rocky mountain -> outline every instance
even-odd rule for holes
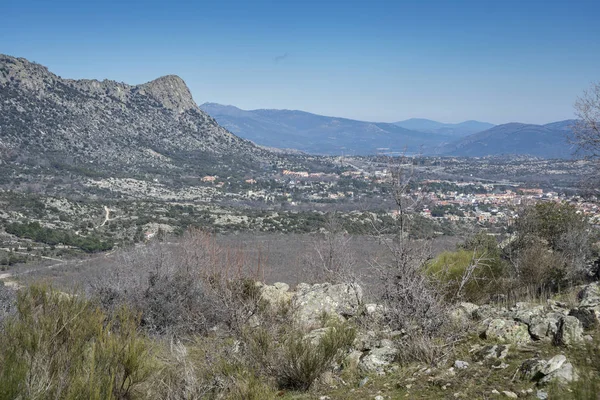
[[[395,124],[404,128],[416,131],[461,137],[483,131],[494,127],[494,125],[489,123],[472,120],[465,121],[460,123],[450,124],[427,119],[412,118],[402,121],[396,122]]]
[[[113,81],[81,80],[64,79],[52,73],[45,67],[22,58],[0,55],[0,148],[17,162],[32,165],[46,166],[51,165],[76,167],[95,171],[114,172],[164,171],[232,168],[233,164],[251,167],[271,158],[273,154],[227,131],[196,105],[188,88],[182,79],[174,75],[165,76],[141,85],[130,85]]]
[[[389,123],[378,123],[324,116],[296,110],[277,110],[273,109],[243,110],[236,107],[206,102],[199,107],[212,116],[223,126],[235,134],[261,145],[283,148],[291,148],[314,154],[356,154],[361,155],[374,154],[383,148],[398,152],[405,150],[412,153],[435,149],[441,144],[452,140],[453,137],[442,134],[418,132]]]
[[[515,123],[510,123],[496,126],[490,129],[466,137],[443,147],[439,154],[447,155],[479,157],[490,155],[528,155],[546,158],[570,158],[575,150],[568,142],[567,136],[575,120],[566,120],[542,125]]]

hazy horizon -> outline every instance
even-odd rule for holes
[[[198,104],[209,102],[234,105],[242,109],[293,109],[319,114],[367,121],[394,122],[412,118],[425,118],[448,123],[476,120],[497,124],[519,122],[540,124],[573,118],[573,102],[598,76],[597,67],[600,63],[600,27],[595,19],[600,13],[600,3],[592,1],[521,2],[517,1],[493,2],[465,1],[448,3],[443,1],[405,2],[386,1],[362,2],[311,1],[274,3],[260,0],[254,2],[226,1],[216,3],[150,2],[104,2],[100,4],[70,1],[45,2],[31,1],[13,2],[4,9],[0,33],[3,40],[0,52],[39,62],[55,73],[68,78],[109,79],[135,84],[146,82],[163,75],[176,74],[185,80]]]

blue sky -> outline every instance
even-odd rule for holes
[[[244,109],[265,108],[299,109],[326,115],[390,122],[413,117],[431,118],[451,123],[473,118],[499,124],[513,121],[542,123],[573,117],[573,101],[591,82],[600,80],[600,1],[517,0],[347,1],[338,0],[170,1],[26,1],[4,0],[0,15],[0,53],[23,57],[44,64],[61,77],[111,79],[135,84],[173,73],[185,79],[196,101],[232,104]]]

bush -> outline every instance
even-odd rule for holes
[[[355,330],[351,326],[340,324],[333,324],[327,328],[322,337],[315,342],[306,337],[300,332],[292,332],[283,345],[284,349],[279,371],[279,379],[282,386],[295,389],[308,390],[316,380],[335,362],[341,362],[341,358],[353,343],[355,336]]]
[[[73,399],[124,399],[131,398],[139,386],[150,377],[152,358],[148,341],[137,332],[138,318],[123,308],[115,317],[110,319],[91,303],[79,296],[61,293],[45,286],[35,285],[20,291],[17,301],[17,314],[5,320],[3,334],[0,338],[0,398]]]

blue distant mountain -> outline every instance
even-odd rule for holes
[[[466,136],[492,128],[494,124],[472,120],[454,124],[438,122],[433,120],[417,118],[413,118],[406,120],[394,123],[404,128],[416,131],[461,137]]]
[[[217,120],[219,124],[235,134],[258,144],[271,147],[296,149],[309,153],[335,155],[343,153],[361,155],[375,154],[382,150],[394,152],[421,153],[426,149],[430,151],[455,138],[450,135],[427,133],[407,129],[391,123],[368,122],[342,118],[323,116],[301,111],[291,110],[262,109],[246,111],[233,106],[205,103],[199,107]]]
[[[200,108],[216,119],[218,123],[233,133],[263,146],[301,150],[308,153],[333,155],[346,154],[364,155],[375,154],[381,151],[415,153],[426,155],[470,156],[480,157],[491,155],[529,155],[547,158],[570,158],[574,150],[567,140],[567,135],[576,120],[559,121],[543,125],[512,123],[497,125],[476,121],[467,121],[457,124],[449,124],[423,119],[412,119],[396,123],[379,123],[324,116],[295,110],[264,109],[247,111],[235,107],[206,102]]]
[[[547,158],[571,158],[575,150],[568,142],[567,136],[577,120],[566,120],[542,125],[515,123],[510,123],[496,126],[488,130],[470,135],[442,147],[439,154],[445,155],[478,157],[492,155],[529,155]]]

